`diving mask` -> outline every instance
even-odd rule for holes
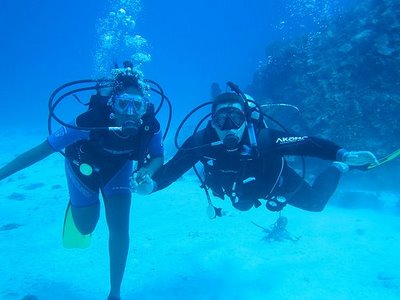
[[[246,118],[244,112],[240,109],[236,107],[228,106],[230,107],[223,107],[217,110],[214,114],[212,118],[212,122],[218,136],[224,145],[228,150],[232,150],[236,149],[242,138],[244,131],[246,127]]]
[[[113,97],[112,107],[115,113],[122,115],[135,116],[142,117],[146,113],[148,102],[143,96],[136,94],[131,94],[123,93],[117,95]]]
[[[246,119],[243,111],[235,107],[223,107],[215,112],[215,113],[212,117],[212,121],[214,124],[214,126],[220,130],[236,130],[240,128],[244,123]]]

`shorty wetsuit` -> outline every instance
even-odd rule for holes
[[[113,132],[104,130],[96,131],[87,131],[62,127],[47,138],[48,143],[56,152],[65,148],[65,166],[69,191],[72,205],[76,207],[90,206],[99,202],[99,192],[102,192],[103,197],[108,197],[117,194],[130,194],[130,179],[133,169],[133,160],[138,161],[139,167],[149,154],[151,158],[163,155],[162,135],[158,121],[151,115],[145,115],[137,135],[133,136],[126,136]],[[102,127],[115,126],[114,120],[109,118],[110,110],[108,106],[105,105],[91,109],[77,117],[74,123],[80,127]],[[83,175],[79,170],[79,165],[83,163],[90,165],[94,171],[90,176]]]

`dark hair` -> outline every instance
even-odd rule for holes
[[[113,93],[118,93],[123,91],[127,89],[128,88],[134,88],[144,93],[143,86],[141,82],[140,74],[133,69],[133,63],[129,61],[124,61],[123,64],[123,68],[117,68],[113,70],[115,72],[114,76]]]
[[[217,106],[223,104],[232,104],[236,103],[240,104],[243,110],[245,109],[245,104],[241,96],[236,93],[228,92],[226,93],[224,93],[220,94],[214,98],[212,105],[212,115],[214,115],[215,111]]]
[[[140,86],[138,77],[134,75],[130,74],[119,74],[115,77],[114,84],[114,91],[116,92],[120,92],[128,88],[135,88],[141,91],[142,87]]]

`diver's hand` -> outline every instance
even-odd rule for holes
[[[373,164],[377,164],[379,163],[376,157],[372,152],[368,151],[349,151],[343,154],[343,162],[350,166],[363,166]]]
[[[135,173],[134,173],[131,179],[131,191],[138,194],[143,195],[147,195],[151,193],[155,188],[155,183],[150,177],[148,174],[142,175],[137,172]],[[141,175],[140,177],[138,176]]]
[[[137,181],[139,182],[143,180],[145,176],[147,176],[151,177],[152,175],[152,174],[148,168],[144,167],[140,168],[135,174],[136,174]]]

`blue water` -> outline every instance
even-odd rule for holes
[[[100,73],[96,56],[101,52],[110,58],[103,67],[108,69],[114,59],[120,63],[136,53],[138,48],[122,47],[102,49],[104,21],[120,7],[136,22],[135,30],[126,33],[130,36],[139,35],[148,42],[142,50],[152,58],[141,67],[146,77],[161,83],[174,108],[171,137],[177,124],[194,106],[210,99],[211,82],[219,82],[223,90],[225,81],[233,81],[246,90],[260,62],[266,59],[265,49],[271,42],[288,42],[292,38],[324,29],[323,25],[325,20],[337,17],[357,1],[269,0],[246,0],[220,1],[216,0],[180,1],[143,0],[137,2],[141,9],[135,11],[132,0],[72,0],[66,1],[44,0],[28,1],[2,0],[0,12],[1,63],[0,100],[2,133],[34,131],[45,138],[47,129],[47,103],[50,93],[61,84],[77,79],[94,78]],[[304,289],[298,299],[316,299],[310,286],[315,288],[318,295],[337,295],[341,299],[368,299],[359,295],[365,283],[369,288],[375,284],[391,296],[399,291],[399,262],[392,266],[398,253],[398,226],[391,216],[386,224],[381,215],[366,210],[355,214],[334,209],[326,214],[311,215],[301,211],[292,213],[294,231],[308,234],[297,249],[286,244],[274,244],[267,249],[278,257],[259,257],[260,235],[251,224],[251,234],[241,215],[230,215],[211,224],[202,213],[205,202],[199,188],[188,180],[193,190],[181,191],[178,183],[164,196],[169,199],[174,191],[175,203],[158,202],[158,195],[148,196],[152,200],[134,202],[147,215],[135,216],[132,240],[143,242],[133,246],[135,251],[131,253],[130,270],[125,279],[129,284],[123,287],[123,294],[135,295],[139,299],[213,299],[265,299],[254,295],[284,291],[292,279]],[[48,295],[59,286],[63,294],[70,290],[72,296],[83,294],[92,300],[109,287],[107,282],[100,282],[101,291],[93,296],[87,291],[98,283],[88,280],[89,287],[80,282],[69,283],[69,274],[76,274],[75,265],[68,263],[68,258],[56,263],[50,253],[43,261],[54,263],[48,274],[30,274],[29,258],[22,258],[16,273],[25,274],[33,294]],[[82,276],[107,278],[108,273],[105,220],[96,231],[103,244],[101,249],[91,249],[103,260],[96,265],[101,271],[93,275],[90,267],[82,266]],[[37,222],[25,221],[30,226],[40,226],[41,218],[46,222],[61,223],[63,211],[51,215],[46,209],[55,209],[25,201],[28,211],[21,212],[20,216],[30,216],[32,210]],[[48,162],[46,171],[55,172],[59,177],[50,178],[65,187],[62,167]],[[41,230],[34,230],[32,241],[38,254],[48,241],[41,243]],[[57,205],[64,206],[66,195],[53,189],[48,192],[59,201]],[[60,257],[74,256],[53,241],[53,247]],[[115,35],[121,34],[128,28],[121,23],[115,23]],[[328,261],[323,250],[331,249],[332,265],[318,266]],[[361,265],[359,274],[353,277],[356,292],[352,291],[348,280]],[[322,275],[307,273],[309,260]],[[47,183],[46,178],[32,179],[21,176],[22,185],[35,180]],[[341,268],[341,253],[344,251],[343,278],[334,273]],[[262,211],[259,220],[271,222],[272,215]],[[341,290],[333,292],[335,284],[350,288],[340,297]],[[325,236],[321,243],[319,234],[325,230],[332,230],[332,236]],[[304,245],[320,245],[313,255]],[[44,226],[44,230],[49,236],[59,229]],[[199,201],[194,205],[185,204],[186,196]],[[197,229],[187,232],[186,227],[195,223]],[[335,280],[327,293],[326,283],[331,284],[326,278]],[[242,297],[234,298],[236,289],[242,290]],[[13,286],[8,273],[6,286]],[[98,256],[90,256],[87,260],[93,263]],[[171,138],[165,148],[173,149]],[[154,224],[147,220],[152,218],[162,222]],[[271,279],[264,279],[265,273],[271,273]],[[377,193],[369,197],[387,197]],[[15,212],[19,209],[19,202],[15,202]],[[300,261],[303,254],[305,258],[303,267]],[[160,257],[152,257],[147,253],[155,253]],[[381,241],[388,242],[387,246],[381,246]],[[14,150],[12,145],[4,149]],[[20,257],[15,257],[16,265]],[[20,282],[14,286],[25,285]]]
[[[2,100],[0,105],[1,111],[7,111],[0,120],[2,126],[25,128],[32,127],[42,130],[46,126],[47,100],[52,90],[61,84],[76,79],[89,78],[96,74],[94,58],[99,48],[100,37],[98,32],[100,20],[105,19],[115,6],[128,8],[127,14],[133,14],[137,26],[130,34],[138,34],[144,37],[149,44],[148,52],[151,56],[151,61],[143,65],[145,76],[160,83],[175,105],[175,115],[178,119],[196,104],[209,99],[211,83],[216,81],[222,85],[229,80],[234,81],[244,88],[250,83],[260,61],[265,59],[265,46],[274,41],[280,41],[318,29],[320,20],[339,14],[346,6],[339,1],[246,1],[242,0],[226,1],[137,1],[141,7],[141,11],[132,13],[132,6],[126,5],[135,1],[101,1],[89,0],[53,1],[49,0],[31,1],[20,1],[4,0],[0,13],[0,34],[2,41],[0,50],[2,61],[1,84],[0,96]],[[113,58],[120,62],[132,54],[129,49],[113,49]],[[350,5],[348,0],[342,2]]]

